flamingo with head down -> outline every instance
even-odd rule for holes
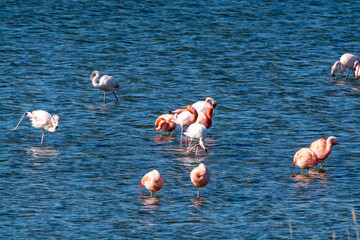
[[[198,190],[197,195],[199,199],[200,197],[199,188],[202,187],[206,186],[209,183],[210,179],[210,172],[206,166],[202,163],[200,163],[198,167],[195,168],[191,171],[190,176],[192,183],[196,186]]]
[[[349,70],[346,79],[347,81],[350,72],[351,70],[354,74],[355,79],[356,77],[356,75],[354,71],[356,61],[360,61],[360,57],[357,56],[349,53],[346,53],[341,56],[340,61],[335,62],[331,69],[331,73],[334,77],[335,75],[335,71],[337,71],[340,73],[346,72],[345,71],[347,67]]]
[[[196,147],[196,151],[195,155],[197,155],[199,146],[202,147],[207,153],[207,149],[205,145],[205,141],[207,136],[207,130],[205,126],[199,123],[194,123],[189,126],[184,134],[188,137],[190,138],[190,140],[188,144],[187,153],[189,153],[192,149]],[[194,139],[198,140],[199,141],[198,144],[197,144],[192,147],[191,148],[191,144]]]
[[[160,190],[162,187],[164,183],[164,179],[162,175],[160,174],[158,170],[154,170],[150,172],[146,174],[145,174],[141,181],[139,188],[140,189],[144,187],[150,191],[152,197],[152,193]]]
[[[302,175],[304,169],[308,169],[313,167],[317,165],[319,162],[319,160],[315,153],[310,149],[308,148],[303,148],[301,149],[295,153],[293,160],[292,166],[296,165],[302,169]]]
[[[41,142],[41,145],[43,145],[44,136],[45,130],[54,133],[58,129],[59,123],[59,116],[55,115],[51,116],[48,112],[41,110],[38,110],[30,112],[25,111],[22,117],[14,129],[11,129],[11,131],[15,131],[20,124],[26,114],[30,118],[33,127],[43,130]]]
[[[170,114],[163,114],[158,117],[158,118],[155,122],[156,127],[155,132],[160,131],[165,132],[169,132],[169,133],[176,128],[177,124],[173,121],[174,117],[174,115]]]

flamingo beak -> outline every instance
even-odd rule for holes
[[[335,77],[335,74],[332,74],[333,77]]]
[[[295,166],[295,160],[292,164],[292,166]]]

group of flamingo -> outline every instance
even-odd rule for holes
[[[322,164],[332,151],[332,147],[337,144],[337,140],[335,136],[331,136],[326,139],[322,138],[315,141],[311,144],[309,148],[303,148],[297,151],[294,156],[292,166],[296,165],[302,169],[302,174],[304,173],[304,169],[307,169],[309,174],[309,169],[316,166],[320,162],[321,164],[320,169],[322,169]],[[347,69],[349,69],[348,74],[347,72],[346,81],[349,77],[350,72],[352,72],[354,76],[354,79],[360,79],[360,57],[349,53],[345,53],[340,57],[340,61],[335,62],[331,69],[331,75],[335,76],[335,71],[342,73]]]
[[[153,192],[159,191],[162,187],[164,183],[164,179],[162,175],[160,174],[158,170],[154,170],[150,172],[146,174],[145,174],[141,181],[139,188],[140,189],[144,187],[150,191],[152,197]],[[197,193],[197,197],[200,198],[200,195],[199,188],[205,186],[209,183],[210,179],[210,172],[208,168],[202,163],[200,163],[199,166],[195,167],[190,173],[190,178],[192,182],[197,188],[198,189]]]
[[[215,113],[216,101],[210,97],[203,101],[199,101],[191,105],[187,105],[185,109],[177,109],[167,114],[163,114],[156,119],[155,123],[156,127],[155,131],[171,132],[179,125],[181,129],[180,145],[183,143],[183,134],[186,135],[187,153],[196,147],[196,156],[200,145],[207,152],[205,141],[207,134],[207,129],[211,127],[212,123],[212,119]],[[308,170],[321,162],[321,169],[324,161],[330,154],[333,146],[337,144],[337,138],[332,136],[327,139],[320,139],[312,143],[309,148],[303,148],[295,153],[292,165],[298,165],[302,170],[302,175],[304,168]],[[59,123],[59,116],[55,115],[52,116],[47,112],[43,110],[38,110],[30,112],[25,111],[15,128],[10,131],[15,131],[18,127],[26,114],[30,118],[33,127],[43,130],[41,141],[41,145],[43,145],[45,130],[53,133],[58,129]],[[342,73],[348,68],[349,70],[346,79],[348,79],[351,70],[354,75],[354,79],[360,79],[360,57],[349,53],[346,53],[341,56],[340,61],[335,62],[331,69],[331,74],[335,77],[335,71]],[[95,70],[90,74],[90,79],[94,87],[104,91],[104,104],[106,104],[106,92],[113,92],[117,102],[118,100],[115,91],[120,85],[114,77],[107,75],[100,76],[100,72]],[[141,181],[140,188],[145,187],[152,193],[161,189],[164,182],[164,178],[157,170],[153,170],[145,175]],[[210,179],[210,172],[202,162],[200,165],[192,170],[190,174],[191,181],[198,189],[198,198],[199,196],[199,188],[207,185]],[[194,139],[200,141],[192,147],[191,144]],[[185,133],[184,132],[184,127],[188,127]]]
[[[309,169],[313,167],[314,167],[315,170],[316,164],[317,166],[320,161],[321,165],[320,169],[324,168],[323,167],[322,165],[325,160],[330,154],[332,150],[332,147],[338,143],[336,137],[332,136],[331,136],[326,139],[322,138],[315,141],[310,144],[309,148],[303,148],[297,151],[294,156],[292,166],[296,165],[302,169],[302,176],[304,173],[304,169],[307,169],[309,174]]]
[[[183,143],[183,134],[186,135],[186,143],[188,144],[187,153],[189,153],[192,149],[196,147],[196,156],[200,145],[207,153],[207,150],[205,144],[207,133],[207,129],[212,126],[212,119],[215,113],[215,107],[217,106],[217,102],[212,97],[208,97],[203,101],[199,101],[191,105],[187,105],[185,109],[177,109],[173,111],[168,111],[171,113],[160,115],[155,122],[156,127],[155,132],[160,131],[169,133],[175,129],[178,125],[181,127],[180,145]],[[145,174],[142,180],[139,189],[143,187],[147,188],[151,193],[151,197],[153,192],[159,191],[162,187],[164,183],[164,179],[157,169]],[[197,167],[192,170],[190,174],[190,178],[192,182],[198,189],[197,196],[200,197],[199,188],[207,185],[210,180],[210,172],[206,166],[201,162]],[[191,144],[194,139],[198,140],[200,142],[192,147]],[[186,131],[184,134],[184,127],[187,127]]]
[[[186,144],[188,144],[187,153],[196,147],[196,151],[195,155],[197,155],[199,146],[203,148],[207,152],[205,142],[207,135],[207,131],[212,125],[212,119],[215,113],[215,107],[217,106],[217,102],[211,97],[207,97],[204,101],[199,101],[191,105],[187,105],[185,109],[177,109],[173,111],[168,111],[171,113],[160,115],[155,122],[156,127],[155,132],[159,131],[166,132],[170,132],[174,130],[178,125],[181,127],[181,131],[180,144],[184,143],[183,142],[183,134],[187,135],[186,136]],[[194,139],[200,141],[192,147],[191,144]],[[188,128],[184,134],[184,127]]]

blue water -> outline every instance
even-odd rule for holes
[[[346,51],[360,56],[359,3],[339,1],[215,1],[66,1],[1,1],[0,6],[1,35],[0,42],[0,143],[2,147],[0,163],[0,235],[5,239],[121,239],[125,238],[172,239],[178,238],[193,239],[342,239],[356,239],[356,226],[353,221],[352,209],[360,217],[359,153],[360,80],[346,79],[346,74],[329,75],[331,66]],[[187,154],[184,146],[180,147],[180,127],[168,136],[154,132],[154,122],[159,115],[209,97],[213,97],[218,103],[212,126],[208,132],[208,153]],[[291,165],[294,153],[320,137],[336,136],[339,141],[324,164],[325,173],[305,178],[294,177],[302,171]],[[15,132],[10,132],[24,112],[41,109],[60,116],[60,126],[56,133],[45,132],[44,146],[40,145],[41,131],[32,127],[27,117]],[[118,103],[110,92],[107,97],[107,104],[103,105],[103,93],[92,86],[89,77],[93,70],[116,77],[120,84]],[[142,175],[157,168],[165,178],[164,187],[151,198],[148,191],[138,189]],[[211,179],[210,184],[200,190],[201,198],[196,198],[196,190],[189,178],[190,171],[202,162],[210,169]]]

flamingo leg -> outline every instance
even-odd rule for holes
[[[11,131],[15,131],[20,124],[24,117],[27,113],[27,112],[26,110],[18,123],[14,129],[11,129]]]
[[[104,104],[106,104],[106,92],[104,90]]]
[[[199,187],[197,187],[198,189],[197,194],[198,198],[200,198]]]
[[[151,192],[151,198],[152,196],[152,190]]]
[[[180,145],[182,145],[183,141],[182,143],[183,133],[183,126],[181,124],[181,134]]]
[[[41,145],[43,145],[44,134],[45,130],[43,130],[41,142]]]
[[[113,92],[113,93],[116,99],[117,102],[118,100],[118,99],[114,91]]]
[[[321,160],[321,165],[320,169],[324,168],[322,166],[322,164],[323,162]]]
[[[192,138],[190,138],[190,141],[188,145],[187,152],[188,154],[191,150],[191,148]]]
[[[304,175],[303,170],[302,168],[302,175]]]
[[[195,145],[189,149],[188,152],[189,152],[196,147],[199,147],[199,145]],[[196,153],[197,155],[197,152]]]
[[[347,81],[350,71],[352,70],[349,69],[346,79]]]
[[[197,144],[195,156],[197,156],[198,155],[198,151],[199,147]]]

